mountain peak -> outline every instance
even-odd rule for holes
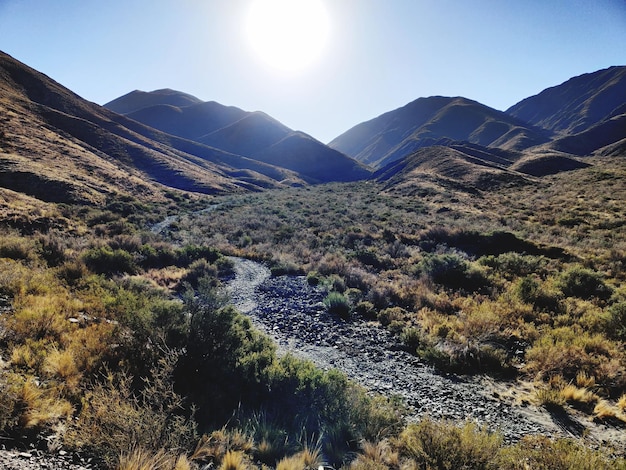
[[[202,103],[201,100],[192,95],[168,88],[165,88],[147,92],[139,90],[135,90],[128,93],[105,104],[104,107],[120,114],[129,114],[140,110],[144,108],[160,104],[167,104],[172,106],[181,107],[189,106],[195,104]]]

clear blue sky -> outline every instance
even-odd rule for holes
[[[244,39],[243,22],[250,0],[0,0],[0,49],[63,84],[86,99],[101,105],[134,89],[149,91],[161,88],[171,88],[250,111],[263,110],[293,129],[302,130],[325,142],[357,124],[426,95],[466,96],[502,111],[522,99],[576,75],[626,63],[626,0],[325,0],[330,19],[331,44],[318,64],[304,73],[284,76],[267,69],[253,54]]]

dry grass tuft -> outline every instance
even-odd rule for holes
[[[624,413],[626,412],[626,394],[623,394],[620,398],[617,403],[617,405],[621,412]]]
[[[568,403],[572,404],[577,407],[580,407],[584,409],[589,409],[600,400],[600,397],[586,388],[579,388],[572,384],[570,384],[561,389],[560,396]]]
[[[218,470],[245,470],[251,468],[249,464],[248,460],[243,452],[239,451],[228,451],[224,456]]]
[[[122,454],[119,459],[118,470],[191,470],[191,465],[185,455],[174,455],[161,449],[156,452],[151,452],[141,448],[137,448],[127,453]]]

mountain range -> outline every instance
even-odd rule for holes
[[[477,191],[505,184],[521,184],[536,177],[589,165],[585,156],[626,156],[626,67],[614,67],[576,77],[522,101],[503,112],[462,97],[425,97],[353,127],[326,145],[303,132],[292,130],[261,111],[251,112],[213,102],[206,102],[183,92],[165,89],[148,92],[135,90],[102,106],[85,100],[43,74],[0,51],[0,188],[51,202],[78,202],[96,204],[123,195],[160,198],[170,189],[213,194],[375,178],[389,186],[404,186],[417,178],[434,177],[440,182],[460,184]]]
[[[150,92],[134,91],[103,105],[108,109],[120,113],[124,113],[127,117],[164,132],[265,163],[294,171],[307,183],[321,183],[333,181],[352,181],[367,178],[371,172],[367,167],[342,153],[323,144],[305,133],[294,131],[262,112],[247,112],[235,107],[222,105],[215,102],[203,102],[187,94],[167,89]]]

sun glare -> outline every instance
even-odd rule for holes
[[[246,28],[247,38],[256,56],[262,61],[271,67],[283,72],[299,72],[311,66],[321,58],[329,40],[330,32],[330,25],[328,13],[322,0],[253,0],[250,6],[246,20]]]

